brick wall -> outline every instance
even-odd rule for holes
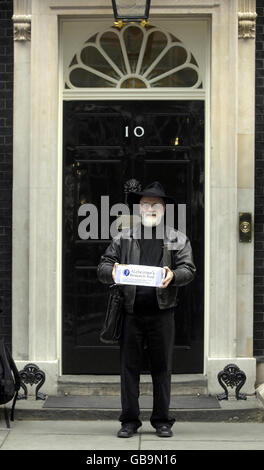
[[[264,0],[257,0],[257,11],[258,15],[257,19],[256,36],[256,111],[255,162],[255,255],[254,300],[254,356],[264,356]]]
[[[12,154],[13,124],[12,120],[13,114],[13,30],[12,26],[13,2],[5,0],[0,0],[0,338],[4,337],[7,345],[11,346],[11,291],[12,243]]]

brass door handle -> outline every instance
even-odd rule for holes
[[[239,215],[239,241],[243,243],[247,243],[252,241],[252,213],[240,212]]]

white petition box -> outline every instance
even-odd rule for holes
[[[160,267],[142,265],[126,264],[119,264],[116,268],[116,283],[121,284],[137,285],[141,286],[160,287],[162,286],[162,281],[165,276],[165,269]]]

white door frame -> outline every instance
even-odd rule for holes
[[[59,149],[60,187],[58,193],[58,207],[60,208],[59,219],[61,222],[58,228],[58,240],[62,240],[62,204],[63,158],[62,154],[63,150],[62,140],[63,116],[63,101],[72,100],[99,101],[132,100],[142,100],[146,101],[153,100],[171,100],[175,101],[180,100],[202,100],[205,104],[205,152],[204,156],[205,172],[205,184],[204,188],[205,194],[205,221],[209,221],[209,206],[206,202],[210,200],[209,192],[210,186],[206,184],[209,180],[210,156],[210,19],[199,17],[194,20],[203,20],[206,26],[208,43],[205,44],[206,54],[206,63],[205,70],[206,76],[203,81],[207,85],[202,89],[183,89],[179,90],[175,88],[128,89],[119,89],[111,88],[107,89],[99,88],[68,90],[64,90],[63,69],[63,44],[62,25],[65,21],[69,22],[74,20],[69,18],[60,20],[60,72],[59,137]],[[209,298],[209,264],[204,266],[205,277],[204,282],[204,318],[207,318],[209,310],[208,302]],[[206,374],[206,361],[208,345],[207,343],[208,331],[207,333],[208,322],[204,320],[204,364],[203,373]],[[205,227],[205,238],[204,242],[205,254],[205,258],[204,262],[209,259],[206,250],[209,251],[209,230],[208,223]],[[59,315],[58,319],[59,331],[62,331],[62,311],[61,302],[58,308]],[[59,267],[58,272],[61,272],[62,260],[62,252],[61,247],[58,256]],[[62,359],[62,343],[63,339],[62,335],[58,338],[60,354]],[[58,281],[60,288],[59,292],[62,292],[61,277]],[[157,18],[153,24],[159,26],[159,22]],[[89,28],[87,28],[87,39],[90,37]],[[173,22],[176,28],[177,22],[176,17]],[[62,365],[59,372],[62,376]],[[78,20],[82,22],[88,20],[82,19]],[[98,22],[98,28],[100,28],[100,22]]]

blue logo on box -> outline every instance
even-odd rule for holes
[[[129,269],[125,269],[123,273],[124,273],[125,276],[128,276],[130,274],[130,270]]]

